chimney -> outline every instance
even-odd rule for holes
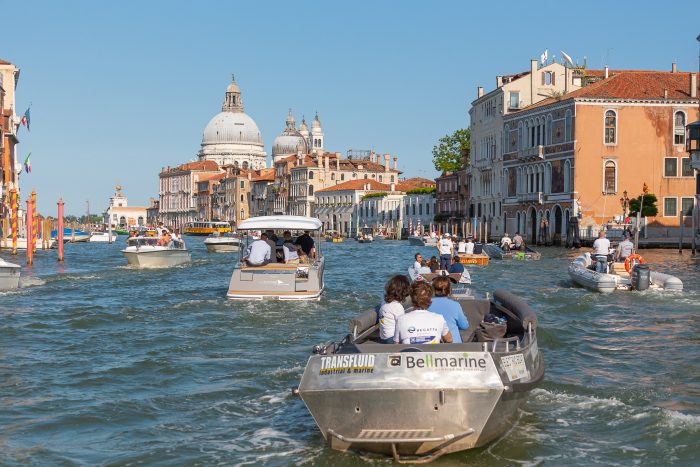
[[[323,165],[323,160],[322,156],[318,155],[317,156],[317,164],[320,169]]]
[[[674,73],[678,72],[677,71],[677,65],[674,61],[672,64],[671,72]]]
[[[693,98],[697,98],[698,94],[697,74],[695,73],[691,73],[690,76],[690,97]]]
[[[393,159],[394,163],[393,168],[395,170],[397,170],[397,161],[398,157],[396,156],[395,155]]]
[[[503,77],[501,76],[497,76],[496,78],[497,88],[498,88],[502,87],[503,83]]]
[[[390,162],[390,158],[391,158],[390,154],[384,154],[385,164],[385,170],[387,173],[390,169],[390,165],[389,167]]]
[[[390,186],[390,191],[393,192],[395,191],[395,183],[391,183]]]
[[[604,77],[606,80],[609,76],[609,70],[608,65],[605,65],[604,72]]]
[[[530,64],[530,72],[532,76],[532,79],[534,79],[534,77],[537,71],[538,67],[538,61],[535,59],[531,59]]]
[[[329,156],[324,156],[324,166],[327,171],[329,168]]]
[[[668,90],[666,89],[664,89],[664,99],[668,99]]]
[[[484,88],[480,86],[477,89],[477,98],[479,98],[483,96],[484,94]]]

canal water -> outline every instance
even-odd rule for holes
[[[22,289],[0,296],[0,465],[126,465],[141,464],[338,465],[389,464],[388,460],[329,450],[302,402],[291,395],[314,344],[345,335],[349,317],[377,303],[389,275],[406,271],[417,249],[404,242],[322,244],[327,256],[326,292],[320,303],[234,302],[224,299],[234,256],[207,253],[200,238],[188,238],[193,264],[168,270],[136,270],[128,268],[119,252],[124,238],[117,244],[67,244],[65,265],[58,267],[55,252],[38,252],[32,270],[23,269]],[[540,348],[544,351],[547,364],[545,382],[531,394],[514,429],[487,448],[445,456],[434,465],[568,465],[697,464],[700,452],[700,262],[670,250],[643,251],[652,266],[678,275],[686,285],[684,293],[622,292],[604,295],[573,287],[565,273],[572,251],[545,248],[541,262],[494,262],[486,268],[472,268],[474,288],[484,292],[502,286],[524,297],[538,311]],[[424,255],[432,255],[432,249],[420,248]]]

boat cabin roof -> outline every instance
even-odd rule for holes
[[[312,230],[314,231],[322,229],[322,223],[318,219],[309,217],[285,215],[286,216],[263,216],[250,218],[243,221],[237,226],[237,230],[265,230],[269,229],[304,230]]]

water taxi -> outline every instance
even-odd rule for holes
[[[0,291],[7,291],[17,289],[19,285],[20,272],[21,268],[19,265],[5,261],[4,259],[0,258]]]
[[[380,344],[377,311],[373,308],[350,320],[348,334],[338,342],[327,342],[314,346],[298,387],[292,391],[302,399],[328,444],[334,449],[385,454],[402,463],[425,463],[448,453],[485,446],[503,436],[517,421],[519,408],[544,378],[545,362],[537,342],[537,319],[535,313],[523,300],[507,291],[496,289],[492,297],[475,295],[455,297],[469,323],[469,329],[460,332],[462,343],[438,344]],[[492,337],[481,332],[486,314],[491,314],[501,322],[502,337]],[[406,304],[406,311],[411,312],[410,304]]]
[[[173,240],[169,246],[160,244],[162,240],[155,237],[138,236],[127,238],[127,246],[122,252],[129,265],[144,268],[160,268],[171,267],[191,262],[191,257],[190,253],[186,248],[184,242]]]
[[[226,233],[231,232],[231,225],[227,222],[190,222],[185,225],[184,232],[185,235],[197,235],[201,236],[210,235],[217,231],[220,233]]]
[[[488,254],[490,258],[506,260],[540,260],[542,254],[527,246],[526,245],[524,250],[504,250],[500,245],[492,243],[483,245],[483,250]]]
[[[240,251],[243,241],[233,233],[218,234],[216,231],[215,233],[207,237],[203,242],[209,252],[236,252]]]
[[[248,246],[254,242],[250,236],[246,236],[246,246],[242,249],[238,260],[234,267],[227,294],[229,299],[250,300],[277,299],[282,300],[319,300],[324,288],[324,273],[325,259],[321,250],[320,233],[322,224],[318,219],[300,216],[262,216],[245,219],[237,226],[238,232],[255,231],[272,231],[278,239],[270,262],[260,266],[251,266],[244,259],[247,254]],[[303,255],[298,262],[284,263],[282,239],[284,231],[290,231],[295,244],[306,231],[313,241],[313,255]]]

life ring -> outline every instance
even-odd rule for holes
[[[632,262],[633,260],[637,260],[637,264],[645,264],[645,261],[641,255],[637,254],[633,254],[629,256],[628,256],[625,261],[625,268],[628,273],[629,273],[633,266]]]

